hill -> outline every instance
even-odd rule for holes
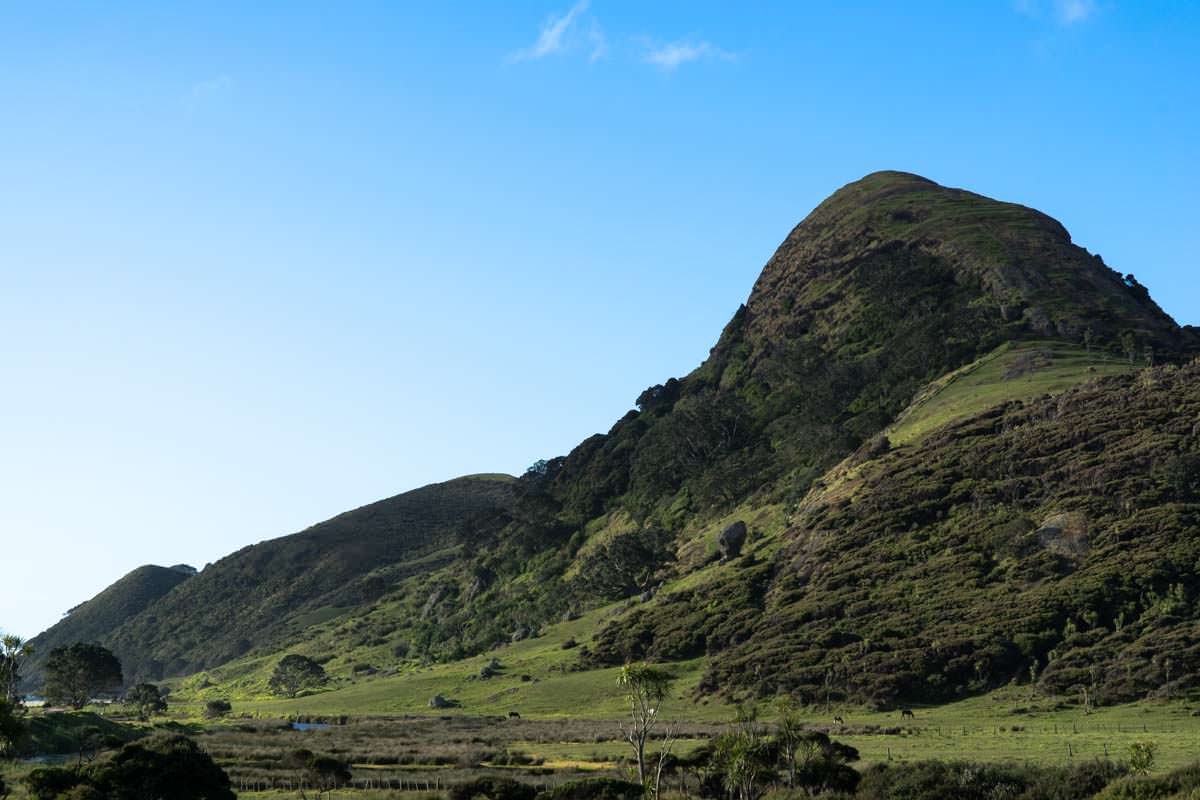
[[[878,703],[959,696],[1026,675],[1054,686],[1076,685],[1063,658],[1081,658],[1080,630],[1106,643],[1121,670],[1147,641],[1100,636],[1183,628],[1146,614],[1182,580],[1191,502],[1176,478],[1195,446],[1172,413],[1190,413],[1194,370],[1147,366],[1185,363],[1196,349],[1195,332],[1175,325],[1138,282],[1074,244],[1061,224],[1041,213],[895,171],[870,175],[836,192],[793,230],[776,252],[704,363],[688,375],[648,388],[612,428],[509,482],[470,483],[472,502],[447,501],[461,511],[430,527],[411,522],[438,503],[431,494],[397,508],[368,506],[301,534],[241,551],[210,567],[103,637],[143,677],[179,676],[205,669],[185,690],[261,693],[272,665],[283,652],[306,652],[326,664],[339,694],[362,681],[413,679],[435,662],[444,681],[479,669],[469,658],[573,625],[556,656],[529,666],[531,680],[556,680],[641,657],[682,663],[697,693],[737,697],[777,691]],[[1169,674],[1093,680],[1096,688],[1116,698],[1180,678],[1175,661]],[[1146,537],[1120,534],[1135,496],[1159,525]],[[1125,588],[1113,588],[1124,553],[1113,542],[1169,569],[1125,574]],[[747,524],[743,546],[718,545],[718,533],[735,520]],[[1190,598],[1166,619],[1191,625]]]
[[[627,658],[688,659],[707,654],[712,660],[701,688],[764,696],[785,690],[814,702],[847,700],[885,704],[898,700],[945,700],[1019,681],[1071,696],[1087,688],[1094,703],[1174,695],[1200,680],[1200,610],[1194,577],[1200,551],[1200,363],[1092,380],[1054,397],[1005,404],[940,430],[916,445],[854,456],[819,483],[792,515],[771,558],[746,557],[714,581],[661,596],[656,604],[609,625],[600,635],[593,661],[616,664]]]
[[[196,572],[184,565],[168,568],[152,565],[146,565],[133,570],[93,598],[68,611],[58,623],[29,642],[35,654],[26,668],[27,675],[38,675],[51,649],[77,642],[100,641],[129,620],[187,580]]]
[[[119,583],[34,640],[46,645],[68,641],[82,633],[110,647],[122,660],[127,680],[158,680],[165,675],[190,673],[287,640],[313,623],[353,613],[370,604],[406,575],[436,568],[458,557],[457,533],[476,516],[500,511],[513,500],[513,478],[501,475],[468,476],[424,487],[347,512],[295,534],[249,546],[210,565],[196,576],[179,581],[128,615],[109,617],[84,631],[73,623],[78,614],[118,590]]]

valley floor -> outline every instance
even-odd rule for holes
[[[617,720],[607,715],[584,717],[533,715],[520,718],[452,713],[433,715],[387,715],[323,717],[328,726],[296,731],[289,721],[260,715],[212,721],[182,717],[156,721],[153,727],[188,733],[225,769],[242,797],[296,796],[295,775],[284,766],[286,754],[300,748],[333,755],[352,764],[353,787],[332,796],[358,798],[444,796],[446,787],[478,777],[499,775],[550,787],[586,776],[629,778],[631,750],[621,738]],[[1200,754],[1200,704],[1179,700],[1099,708],[1088,714],[1077,706],[1016,688],[941,706],[912,709],[914,718],[902,719],[899,712],[871,712],[846,708],[809,711],[808,725],[860,750],[859,770],[881,762],[900,764],[932,760],[1048,766],[1071,766],[1099,760],[1126,761],[1132,744],[1148,742],[1156,745],[1155,775],[1195,762]],[[694,706],[680,702],[665,715],[681,721],[675,752],[683,756],[726,728],[711,706],[689,721]],[[23,797],[20,776],[37,765],[29,762],[0,767],[18,799]],[[696,777],[684,774],[668,781],[675,792],[694,796]]]

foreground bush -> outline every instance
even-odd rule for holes
[[[537,787],[507,778],[481,778],[451,786],[448,791],[449,800],[534,800],[538,792]]]
[[[901,765],[875,765],[864,772],[857,796],[869,800],[986,800],[1009,798],[1016,800],[1088,800],[1125,773],[1125,769],[1109,762],[1090,762],[1067,768],[1054,768],[991,764],[974,764],[955,762],[928,761]]]
[[[643,787],[635,783],[611,778],[597,778],[571,781],[546,791],[539,795],[539,800],[641,800],[644,795]]]
[[[1097,796],[1097,800],[1156,800],[1160,798],[1187,797],[1200,790],[1200,763],[1180,768],[1160,777],[1131,776],[1113,783]]]
[[[34,770],[27,778],[27,785],[31,794],[39,800],[102,798],[109,800],[157,800],[164,797],[173,800],[235,800],[228,777],[191,739],[176,735],[167,735],[125,745],[113,758],[78,772],[60,768],[43,768]]]

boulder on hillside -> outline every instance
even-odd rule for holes
[[[1083,513],[1076,512],[1054,514],[1046,518],[1036,532],[1040,544],[1050,550],[1068,558],[1078,558],[1086,555],[1090,548],[1087,519]]]
[[[739,520],[727,526],[719,535],[717,543],[721,553],[722,559],[727,560],[738,556],[747,538],[747,527],[744,521]]]

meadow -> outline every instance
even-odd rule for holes
[[[70,753],[81,726],[120,724],[144,731],[165,730],[189,734],[224,768],[241,797],[296,796],[298,774],[288,766],[287,755],[302,748],[335,757],[351,765],[352,782],[332,797],[373,798],[443,796],[447,787],[481,777],[498,775],[549,787],[582,777],[631,777],[631,747],[622,740],[618,717],[611,713],[621,702],[614,685],[609,690],[613,703],[578,703],[576,714],[540,714],[532,709],[520,718],[460,712],[356,715],[344,706],[323,715],[299,715],[320,727],[296,731],[289,719],[268,714],[266,708],[246,708],[230,719],[202,720],[179,708],[148,723],[137,723],[116,706],[94,713],[57,715],[54,725],[34,714],[32,720],[43,732],[42,746],[63,752],[68,764],[77,756]],[[1154,775],[1195,762],[1200,754],[1200,704],[1181,699],[1097,708],[1086,714],[1080,706],[1036,694],[1026,688],[1011,688],[945,705],[913,709],[913,718],[902,719],[899,711],[874,711],[845,707],[804,709],[805,727],[826,732],[836,740],[857,748],[862,759],[854,765],[861,770],[880,763],[903,764],[936,759],[941,761],[1066,767],[1104,760],[1122,763],[1136,742],[1156,745]],[[672,752],[683,757],[725,730],[733,711],[730,707],[700,706],[678,697],[663,709],[677,736]],[[18,799],[23,797],[20,778],[37,764],[25,762],[0,767]],[[690,795],[699,788],[699,774],[683,771],[671,778],[672,791]],[[773,707],[762,705],[762,717],[770,727]]]

